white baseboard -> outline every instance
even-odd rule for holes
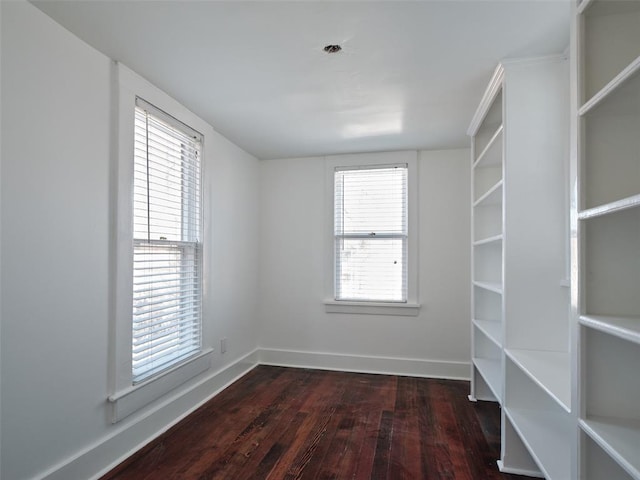
[[[235,362],[209,375],[187,389],[168,395],[159,403],[148,410],[144,415],[133,420],[125,419],[122,423],[115,426],[113,432],[69,458],[61,462],[37,478],[45,480],[98,479],[187,416],[258,365],[258,352],[254,350]],[[105,466],[105,459],[116,459],[111,461]]]
[[[363,356],[318,352],[310,352],[260,348],[258,352],[258,363],[265,365],[345,371],[352,372],[449,379],[462,380],[469,380],[470,362],[449,362],[445,361],[372,356]]]
[[[359,356],[353,355],[258,348],[226,367],[205,377],[197,383],[167,396],[139,417],[133,416],[116,425],[111,433],[49,469],[37,478],[41,480],[98,479],[190,414],[259,364],[289,367],[422,377],[464,380],[469,380],[470,363],[466,362],[450,362],[431,360]]]

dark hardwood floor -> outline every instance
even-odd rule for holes
[[[470,403],[467,398],[468,382],[259,366],[105,476],[103,480],[303,479],[450,479],[473,480],[514,479],[523,477],[499,474],[496,466],[500,445],[500,417],[497,405],[486,402]]]

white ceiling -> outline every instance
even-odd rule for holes
[[[499,59],[560,53],[568,46],[569,0],[457,0],[435,1],[228,1],[36,0],[32,3],[98,50],[132,68],[209,122],[219,132],[260,159],[266,159],[368,151],[453,148],[468,145],[465,132],[486,85]],[[338,43],[344,50],[331,56],[322,50],[325,45]]]

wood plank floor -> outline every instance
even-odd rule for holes
[[[105,476],[103,480],[306,479],[427,479],[486,480],[523,478],[499,473],[496,468],[500,439],[500,419],[497,405],[486,402],[470,403],[467,398],[468,382],[259,366],[243,377],[163,435]]]

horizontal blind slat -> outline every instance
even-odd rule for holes
[[[145,338],[145,343],[149,340],[146,339],[147,336],[148,338],[150,329],[153,329],[153,332],[159,332],[165,328],[163,324],[168,323],[164,319],[160,319],[155,322],[147,327],[135,329],[133,331],[133,335],[134,343],[141,341],[137,339]],[[176,325],[182,328],[187,328],[191,324],[193,324],[198,318],[191,313],[190,315],[186,315],[180,316],[183,318],[175,318],[170,322],[172,326]]]
[[[166,349],[167,345],[175,346],[181,344],[188,344],[190,341],[198,336],[197,326],[181,326],[179,333],[173,328],[166,328],[154,333],[153,340],[147,340],[144,336],[140,336],[133,340],[133,352],[134,356],[141,354],[144,355],[151,355],[159,353]]]

